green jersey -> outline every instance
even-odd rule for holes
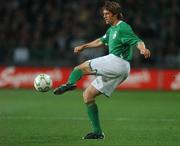
[[[109,48],[109,53],[112,54],[113,54],[126,60],[129,61],[132,59],[132,49],[136,46],[134,45],[138,44],[136,43],[141,41],[135,34],[129,25],[123,21],[118,22],[115,26],[111,26],[107,31],[105,35],[99,39],[101,40],[103,44],[107,45]]]

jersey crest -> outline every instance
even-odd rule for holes
[[[115,31],[113,35],[113,39],[115,39],[117,35],[117,31]]]

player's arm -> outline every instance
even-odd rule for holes
[[[74,53],[78,53],[82,51],[87,48],[94,48],[98,47],[103,46],[103,43],[102,42],[99,38],[91,42],[78,46],[74,48]]]
[[[149,58],[151,54],[150,50],[146,48],[145,44],[143,43],[145,42],[139,41],[137,44],[137,48],[139,49],[140,53],[140,54],[144,55],[145,58]]]
[[[123,42],[131,45],[137,45],[135,46],[139,49],[140,53],[140,54],[144,55],[145,58],[149,58],[151,54],[149,50],[150,49],[147,49],[143,41],[133,32],[132,28],[128,25],[127,24],[124,30],[126,31],[126,32],[124,36],[124,38]]]

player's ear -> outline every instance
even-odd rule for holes
[[[113,17],[114,15],[117,19],[118,18],[118,14],[113,14]]]

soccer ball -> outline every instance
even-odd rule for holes
[[[45,92],[49,91],[52,87],[52,80],[50,76],[46,74],[40,74],[35,78],[34,82],[34,86],[37,91],[41,92]]]

